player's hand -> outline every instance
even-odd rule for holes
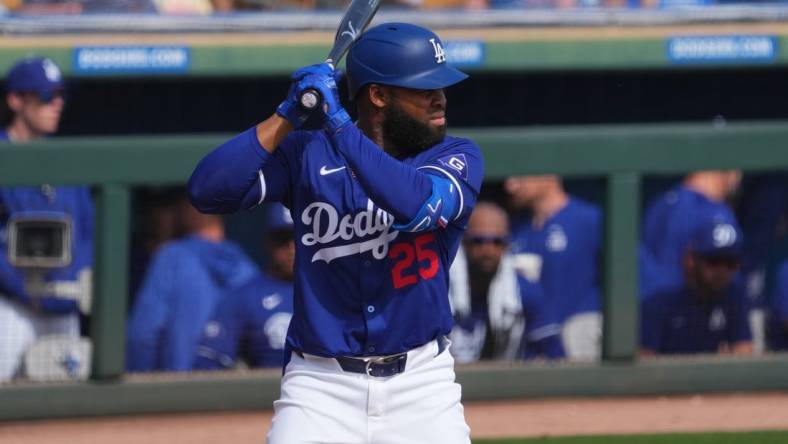
[[[305,109],[299,105],[299,91],[297,87],[297,83],[293,82],[288,91],[287,97],[280,103],[276,110],[276,113],[287,120],[296,129],[301,127],[308,118],[312,111]]]
[[[290,122],[295,129],[301,127],[308,118],[312,111],[304,108],[299,103],[300,96],[304,89],[299,83],[307,76],[319,74],[334,71],[326,64],[319,64],[305,67],[294,72],[291,76],[291,84],[286,98],[277,108],[276,113]]]
[[[331,132],[335,133],[350,123],[350,117],[346,111],[342,106],[339,96],[337,84],[338,80],[342,78],[342,73],[333,69],[330,65],[324,63],[312,69],[308,68],[310,72],[298,81],[298,88],[302,91],[309,89],[317,90],[322,95],[322,103],[318,112],[322,113],[324,120],[324,127]]]
[[[312,75],[328,75],[332,74],[335,70],[327,63],[322,63],[301,68],[294,72],[290,77],[291,81],[297,82],[303,79],[307,76]]]

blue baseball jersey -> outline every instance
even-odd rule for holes
[[[772,294],[769,333],[768,341],[772,350],[788,350],[788,261],[785,261],[780,264],[776,274],[776,280]]]
[[[657,199],[646,212],[642,234],[642,246],[645,251],[640,255],[642,270],[651,270],[641,283],[641,297],[645,299],[660,291],[679,289],[683,284],[682,258],[689,245],[690,237],[697,229],[700,222],[717,214],[725,220],[735,220],[732,210],[725,204],[714,202],[698,192],[689,189],[683,185],[679,185]]]
[[[578,313],[600,310],[600,264],[602,225],[602,215],[599,207],[572,196],[565,206],[545,221],[542,227],[534,227],[530,218],[513,224],[512,251],[516,254],[533,254],[541,257],[541,269],[538,280],[544,295],[544,304],[538,325],[543,326],[555,323],[562,323],[569,317]]]
[[[279,280],[262,274],[250,282],[229,294],[221,300],[212,319],[206,324],[203,338],[197,351],[195,369],[222,369],[234,367],[241,356],[250,367],[281,367],[283,363],[283,353],[287,332],[293,309],[293,283]]]
[[[751,340],[745,296],[741,287],[737,285],[731,285],[727,292],[717,301],[704,304],[691,292],[685,287],[676,290],[657,293],[641,303],[641,345],[645,348],[661,354],[716,353],[722,344],[732,345],[738,342]]]
[[[193,235],[166,244],[158,250],[151,262],[137,296],[129,318],[127,336],[127,368],[132,371],[154,371],[158,370],[183,371],[192,369],[198,344],[203,334],[205,324],[213,314],[217,304],[227,293],[253,279],[258,273],[257,268],[238,246],[229,241],[212,242]]]
[[[94,210],[89,188],[82,186],[59,186],[44,185],[33,187],[0,187],[0,293],[28,305],[33,304],[47,312],[62,313],[75,312],[78,307],[77,299],[84,297],[75,293],[90,292],[93,254]],[[25,286],[25,272],[11,265],[6,254],[8,250],[8,224],[9,220],[27,215],[34,217],[45,213],[47,217],[67,220],[71,227],[71,261],[67,266],[50,269],[43,274],[43,285]],[[8,141],[8,134],[4,131],[0,131],[0,141]]]
[[[477,146],[469,140],[447,136],[442,142],[417,154],[397,160],[386,153],[351,124],[333,135],[325,131],[293,131],[271,155],[261,147],[253,128],[229,141],[202,160],[189,181],[190,195],[195,206],[203,211],[232,212],[266,201],[279,201],[289,208],[293,217],[296,249],[294,309],[287,340],[288,348],[320,356],[374,356],[400,353],[422,345],[451,330],[452,318],[448,297],[449,269],[481,185],[483,170],[482,158]],[[456,211],[445,226],[425,232],[401,232],[393,228],[393,223],[407,224],[430,195],[432,188],[429,174],[451,181],[453,198],[457,199]]]

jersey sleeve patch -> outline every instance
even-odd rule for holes
[[[445,156],[438,159],[438,162],[442,165],[455,171],[459,177],[466,181],[468,180],[468,162],[464,153],[458,153]]]

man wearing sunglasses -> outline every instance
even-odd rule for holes
[[[752,354],[753,349],[751,331],[749,326],[746,299],[742,286],[734,280],[739,270],[743,243],[741,231],[736,221],[729,212],[720,211],[704,214],[690,237],[681,264],[684,274],[684,283],[681,288],[659,292],[643,302],[641,313],[641,351],[643,355],[664,354],[712,353]]]
[[[266,232],[264,245],[268,258],[267,270],[245,285],[227,295],[219,304],[212,320],[207,323],[202,341],[198,348],[195,368],[208,370],[229,369],[237,366],[241,357],[249,367],[282,367],[286,335],[293,310],[293,285],[295,256],[294,223],[289,211],[281,204],[271,203],[266,210]]]
[[[87,313],[90,308],[93,223],[93,207],[88,188],[79,186],[56,186],[44,184],[40,186],[0,188],[0,382],[24,374],[44,378],[73,377],[87,375],[86,343],[79,340],[79,310]],[[59,68],[52,60],[45,58],[26,58],[12,67],[6,77],[6,126],[0,133],[0,138],[8,143],[19,144],[39,140],[56,132],[64,105],[63,82]],[[23,358],[35,355],[34,346],[53,336],[74,340],[63,353],[70,356],[68,365],[62,365],[58,356],[44,356],[42,360]]]
[[[449,291],[455,323],[450,335],[452,343],[451,352],[457,363],[469,363],[486,359],[511,360],[522,356],[522,340],[526,324],[531,324],[539,310],[541,299],[538,287],[516,273],[513,256],[508,254],[510,232],[507,213],[499,206],[490,202],[479,202],[471,215],[460,249],[450,270],[450,284]]]

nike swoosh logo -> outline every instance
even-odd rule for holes
[[[331,169],[327,169],[326,165],[323,165],[320,170],[319,172],[321,176],[323,176],[331,174],[345,169],[346,167],[347,166],[343,166],[338,168]]]

